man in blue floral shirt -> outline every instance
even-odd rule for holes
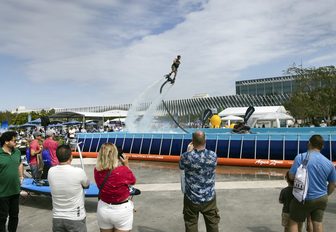
[[[205,134],[201,131],[195,131],[192,136],[192,141],[188,147],[188,151],[181,155],[180,165],[180,169],[185,171],[185,185],[184,206],[183,210],[186,232],[198,232],[198,219],[199,213],[202,213],[204,217],[207,232],[219,232],[218,225],[220,218],[216,202],[215,188],[215,170],[217,163],[217,156],[215,152],[205,149]]]

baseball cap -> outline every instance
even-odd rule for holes
[[[46,136],[48,136],[49,137],[54,135],[55,133],[55,131],[50,129],[46,131]]]
[[[33,133],[34,138],[35,137],[42,136],[42,133],[38,131],[37,131]]]

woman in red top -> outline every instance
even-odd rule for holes
[[[118,156],[118,149],[113,143],[106,143],[101,146],[98,154],[96,166],[94,170],[94,177],[97,185],[100,190],[100,198],[97,209],[97,220],[101,232],[118,232],[129,231],[132,229],[133,219],[133,203],[128,199],[130,195],[129,186],[135,184],[136,180],[134,175],[128,166],[128,158],[126,157]],[[107,174],[109,175],[103,186],[102,185]]]

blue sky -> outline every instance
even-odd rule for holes
[[[292,63],[301,64],[305,67],[335,65],[336,55],[336,11],[334,10],[335,0],[314,1],[304,0],[284,0],[280,1],[258,0],[239,0],[235,1],[221,0],[183,0],[179,1],[165,0],[144,0],[140,1],[124,0],[75,0],[71,1],[41,0],[5,0],[0,2],[0,71],[2,98],[0,110],[11,110],[23,105],[28,108],[75,107],[132,103],[146,87],[170,71],[171,62],[178,53],[182,56],[177,81],[169,93],[168,99],[189,98],[200,93],[207,93],[211,96],[235,94],[235,81],[281,75]]]

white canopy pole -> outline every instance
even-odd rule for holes
[[[82,169],[85,171],[84,166],[84,164],[81,150],[79,145],[83,142],[79,142],[81,143],[76,143],[77,149],[79,153],[80,160]]]

